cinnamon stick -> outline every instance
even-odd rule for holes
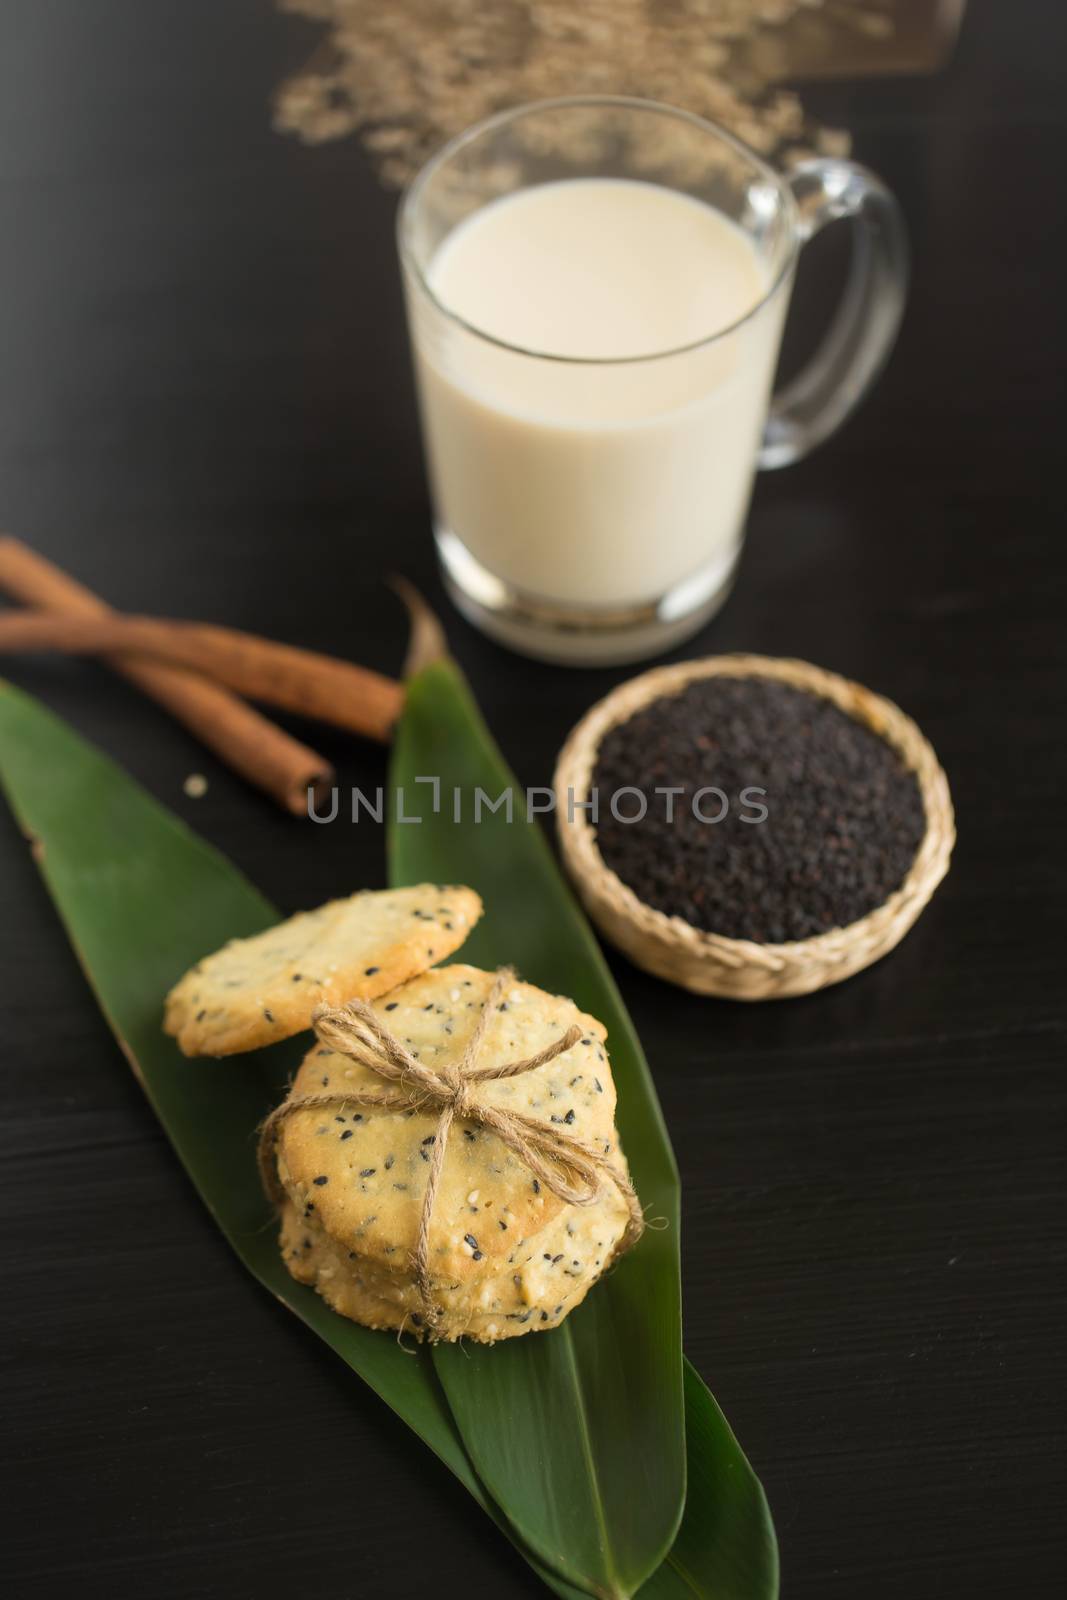
[[[333,779],[332,769],[322,757],[286,733],[232,693],[196,671],[120,653],[106,655],[109,664],[168,711],[197,738],[246,779],[269,793],[293,814],[306,815],[309,789],[317,793]],[[43,557],[12,537],[0,537],[0,591],[29,605],[64,614],[65,618],[110,619],[117,615],[93,593]]]
[[[404,691],[399,683],[351,663],[220,626],[118,614],[74,617],[39,611],[0,615],[0,653],[46,650],[80,654],[131,654],[200,671],[244,696],[337,725],[349,731],[387,742],[403,705]]]

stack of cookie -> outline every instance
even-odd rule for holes
[[[374,1328],[405,1329],[440,1340],[467,1337],[487,1342],[557,1325],[640,1231],[640,1215],[614,1127],[615,1093],[602,1025],[572,1004],[512,977],[461,965],[430,969],[430,963],[455,950],[482,910],[472,890],[420,888],[358,897],[297,918],[255,939],[234,943],[187,975],[169,997],[166,1025],[188,1055],[248,1048],[315,1023],[317,1035],[284,1102],[267,1122],[263,1152],[267,1184],[280,1209],[282,1254],[293,1277],[310,1284],[341,1314]]]

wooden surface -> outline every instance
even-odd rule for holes
[[[1062,510],[1064,13],[1054,2],[978,0],[945,75],[813,87],[812,107],[854,128],[857,150],[901,195],[914,243],[914,290],[901,344],[877,395],[823,453],[758,485],[739,589],[690,653],[736,648],[807,657],[894,697],[931,737],[953,784],[961,836],[951,876],[902,948],[867,974],[813,999],[749,1008],[692,998],[614,963],[652,1061],[684,1176],[686,1343],[764,1479],[777,1519],[788,1600],[987,1600],[1054,1593],[1063,1572],[1064,1049],[1064,552]],[[0,9],[0,521],[125,607],[234,623],[397,671],[405,628],[382,575],[400,567],[441,603],[452,642],[521,781],[544,784],[568,727],[621,673],[578,674],[527,665],[478,638],[445,607],[434,574],[392,239],[393,206],[352,141],[310,151],[269,131],[269,91],[309,50],[313,30],[262,1],[15,1]],[[420,1600],[429,1593],[534,1597],[540,1585],[427,1451],[237,1267],[193,1195],[102,1022],[10,819],[0,814],[0,963],[5,1047],[2,1200],[5,1223],[5,1572],[15,1596]],[[246,789],[101,667],[53,659],[11,670],[240,863],[271,898],[293,909],[383,878],[382,838],[374,825],[301,826]],[[349,783],[382,781],[383,752],[316,728],[314,738]],[[199,802],[181,792],[194,770],[211,783]]]

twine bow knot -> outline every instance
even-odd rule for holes
[[[524,1113],[489,1105],[477,1098],[478,1086],[534,1071],[570,1049],[583,1035],[574,1024],[536,1055],[481,1068],[475,1063],[506,983],[515,977],[507,968],[498,973],[462,1055],[438,1070],[417,1059],[384,1025],[369,1005],[357,1000],[337,1008],[320,1006],[311,1017],[317,1035],[329,1048],[362,1064],[393,1086],[393,1091],[345,1090],[290,1096],[263,1122],[259,1148],[260,1170],[267,1195],[279,1206],[287,1197],[277,1173],[276,1140],[283,1121],[296,1110],[350,1105],[387,1112],[438,1111],[441,1117],[436,1128],[412,1265],[413,1275],[428,1312],[433,1316],[432,1283],[429,1268],[429,1230],[451,1129],[456,1118],[475,1123],[496,1135],[526,1166],[535,1180],[566,1203],[585,1207],[598,1199],[605,1175],[613,1181],[627,1205],[630,1217],[616,1255],[631,1247],[643,1231],[644,1220],[633,1185],[606,1152],[549,1123]]]

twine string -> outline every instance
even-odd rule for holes
[[[628,1176],[592,1144],[528,1114],[487,1105],[475,1097],[476,1086],[532,1072],[569,1050],[583,1035],[575,1024],[533,1056],[480,1068],[476,1063],[505,985],[515,978],[511,969],[500,970],[462,1053],[437,1071],[412,1055],[365,1002],[353,1001],[340,1007],[319,1006],[311,1018],[318,1038],[336,1052],[366,1066],[394,1088],[392,1092],[367,1089],[289,1095],[261,1126],[258,1156],[264,1190],[277,1207],[288,1197],[277,1172],[276,1145],[282,1123],[297,1110],[355,1106],[383,1112],[439,1111],[412,1261],[413,1276],[431,1321],[434,1313],[429,1257],[430,1229],[451,1129],[456,1119],[471,1121],[496,1135],[522,1162],[538,1182],[565,1203],[585,1207],[598,1199],[605,1176],[615,1184],[628,1209],[627,1228],[615,1251],[619,1255],[638,1241],[645,1224],[638,1198]]]

